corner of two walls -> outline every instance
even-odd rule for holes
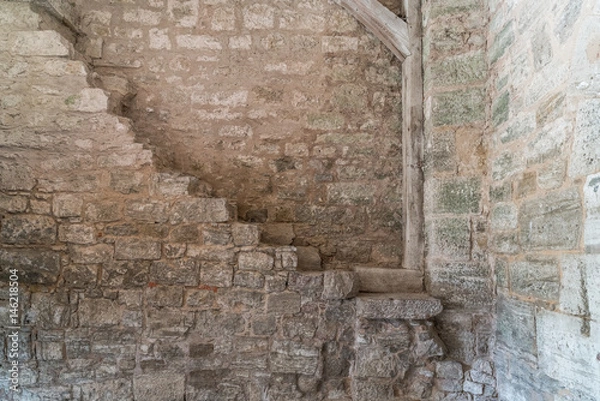
[[[488,66],[486,55],[487,10],[483,1],[471,0],[458,3],[454,1],[424,1],[423,6],[424,35],[423,43],[425,122],[424,157],[425,192],[424,197],[426,247],[426,286],[429,293],[443,301],[445,310],[437,319],[442,340],[448,345],[450,356],[470,366],[481,358],[490,358],[493,344],[493,313],[494,294],[492,274],[487,251],[487,225],[488,183],[486,167],[487,150],[486,135],[489,116],[487,83],[488,79]]]
[[[559,0],[521,3],[495,0],[489,2],[491,14],[488,57],[491,69],[490,88],[492,103],[490,146],[488,173],[491,180],[490,245],[498,287],[496,363],[501,400],[515,401],[538,399],[590,401],[600,399],[600,260],[600,81],[600,2],[589,0]]]

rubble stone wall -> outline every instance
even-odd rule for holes
[[[499,391],[501,400],[594,400],[600,398],[600,331],[599,321],[600,271],[599,244],[600,101],[598,95],[600,91],[600,6],[597,1],[576,0],[570,1],[555,0],[525,4],[507,1],[488,1],[491,14],[488,56],[492,73],[489,87],[492,95],[491,135],[488,174],[491,180],[490,236],[489,245],[493,257],[498,289],[496,362],[498,370]]]
[[[264,222],[264,240],[278,244],[316,247],[326,268],[342,268],[357,264],[400,268],[402,254],[401,66],[391,53],[340,6],[328,0],[285,1],[178,0],[141,0],[129,1],[87,0],[77,2],[78,26],[87,35],[81,49],[91,58],[103,87],[110,89],[126,104],[120,110],[135,121],[138,141],[150,145],[160,166],[196,176],[214,186],[216,195],[237,201],[242,219],[251,222]]]

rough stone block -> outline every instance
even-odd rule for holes
[[[507,121],[509,116],[510,106],[510,95],[508,91],[497,97],[494,101],[492,105],[492,121],[494,126],[497,126]]]
[[[181,307],[183,300],[183,290],[181,287],[167,286],[157,286],[146,289],[146,298],[148,305],[159,307],[163,307],[167,306],[174,307]]]
[[[597,322],[593,321],[586,323],[579,317],[570,316],[545,310],[541,310],[537,315],[537,334],[536,338],[539,352],[539,366],[544,373],[569,387],[583,390],[595,398],[600,397],[600,388],[596,385],[600,379],[600,373],[597,367],[598,344],[600,344],[600,327]],[[588,334],[582,334],[582,328],[589,324]]]
[[[188,244],[187,249],[186,256],[196,258],[201,261],[221,262],[222,263],[234,264],[235,262],[236,253],[232,247],[224,246],[199,246],[192,244]]]
[[[59,226],[58,235],[59,241],[70,243],[79,244],[93,244],[96,240],[95,231],[94,227],[82,224],[77,224],[65,225],[63,224]]]
[[[264,275],[258,272],[248,271],[239,271],[235,273],[233,283],[235,286],[258,289],[263,288],[265,281]]]
[[[0,229],[0,239],[3,243],[20,245],[31,244],[52,244],[56,242],[57,227],[56,223],[51,217],[36,215],[7,215],[2,221],[2,225]]]
[[[75,399],[79,399],[82,401],[107,401],[111,398],[122,400],[129,400],[133,399],[133,390],[132,381],[129,379],[115,379],[107,381],[99,381],[81,384],[77,384],[73,386],[73,392]]]
[[[442,300],[444,305],[456,307],[484,307],[490,305],[493,300],[493,293],[491,283],[489,279],[490,270],[485,263],[461,262],[432,264],[427,272],[428,289],[431,295]]]
[[[357,299],[357,316],[372,319],[428,319],[437,315],[442,311],[442,304],[438,299],[432,298],[425,294],[412,294],[408,293],[402,294],[361,294]]]
[[[82,327],[100,327],[115,326],[120,323],[123,311],[123,307],[116,302],[108,299],[94,299],[90,298],[79,301],[78,312],[79,322]]]
[[[274,341],[271,347],[270,360],[270,365],[273,372],[280,373],[289,373],[302,374],[311,376],[316,374],[320,358],[320,353],[318,348],[291,341]]]
[[[493,208],[491,214],[491,219],[490,224],[492,229],[497,230],[511,230],[517,228],[518,220],[518,213],[517,209],[515,205],[511,203],[497,203]]]
[[[27,208],[28,201],[26,197],[22,196],[10,196],[0,193],[0,210],[4,210],[8,212],[13,213],[24,212]]]
[[[535,355],[536,349],[535,336],[531,334],[535,332],[535,327],[534,306],[528,303],[508,298],[504,296],[499,296],[498,300],[497,311],[498,316],[497,325],[497,334],[498,342],[512,352],[517,353],[521,352],[525,355]]]
[[[232,216],[226,199],[216,198],[195,198],[197,199],[181,200],[176,202],[171,211],[170,220],[172,224],[185,223],[214,223],[227,222]]]
[[[283,223],[267,224],[269,223],[261,225],[262,232],[260,241],[266,244],[281,245],[291,245],[296,235],[295,235],[292,224]]]
[[[274,27],[274,23],[275,9],[267,4],[254,4],[250,6],[243,9],[243,23],[245,28],[252,30],[266,29],[270,29]]]
[[[0,31],[35,31],[38,29],[40,21],[40,16],[31,10],[30,5],[25,2],[3,2],[0,8]]]
[[[587,253],[600,253],[600,174],[589,175],[584,186],[584,201],[586,209],[586,217],[584,223],[584,244]]]
[[[359,279],[357,273],[349,271],[334,270],[324,271],[323,280],[323,289],[322,298],[331,300],[338,299],[346,299],[355,297],[358,293],[359,289]]]
[[[161,246],[160,242],[150,240],[134,238],[125,238],[119,239],[115,242],[115,259],[122,260],[136,259],[153,260],[161,258]]]
[[[556,260],[552,259],[535,259],[531,258],[524,261],[513,262],[510,266],[510,276],[511,289],[516,293],[526,296],[552,301],[558,300],[560,283],[559,282],[559,270]]]
[[[91,203],[86,206],[85,213],[85,218],[91,222],[110,222],[119,220],[121,216],[121,204],[116,202],[111,202],[107,201],[105,202]]]
[[[205,35],[177,35],[176,40],[177,46],[184,49],[198,49],[219,50],[223,48],[218,38]]]
[[[212,262],[201,262],[200,269],[200,283],[204,285],[219,287],[231,287],[233,283],[233,278],[234,270],[232,266],[226,263]]]
[[[135,220],[158,223],[165,223],[168,219],[167,210],[169,206],[166,202],[150,201],[146,202],[132,201],[127,203],[125,213]]]
[[[578,109],[576,122],[574,143],[572,148],[568,173],[570,177],[576,177],[597,172],[600,168],[600,133],[598,129],[600,125],[600,100],[594,99],[583,102]]]
[[[390,378],[396,375],[399,362],[393,353],[391,353],[389,349],[374,344],[367,347],[365,346],[358,348],[356,356],[356,369],[354,372],[354,376],[360,378],[367,378],[371,377],[384,378]]]
[[[434,97],[433,104],[433,121],[435,126],[450,125],[461,125],[485,120],[485,90],[477,88],[472,89],[460,90],[450,92],[440,93]]]
[[[463,379],[463,369],[461,363],[456,361],[440,361],[436,363],[436,375],[441,378],[450,379]]]
[[[166,262],[162,261],[154,261],[150,266],[150,273],[149,278],[152,282],[167,285],[177,285],[194,286],[198,284],[199,274],[199,264],[197,260],[186,258],[182,259],[172,260]]]
[[[357,51],[358,49],[359,41],[357,37],[343,36],[326,36],[322,38],[322,44],[321,48],[323,53],[332,53],[350,51]]]
[[[152,176],[152,182],[150,187],[151,191],[151,194],[169,197],[185,196],[190,194],[192,188],[198,183],[198,179],[194,177],[184,175],[169,173],[157,173]]]
[[[320,298],[323,292],[323,272],[300,272],[294,271],[289,273],[288,280],[288,289],[298,293],[304,298],[316,299]]]
[[[295,293],[291,292],[284,292],[280,293],[274,293],[269,295],[267,299],[267,312],[275,314],[292,314],[296,313],[300,311],[301,302],[301,298],[300,294]]]
[[[237,246],[255,246],[259,244],[260,238],[260,229],[257,225],[249,224],[234,223],[232,226],[233,243]]]
[[[333,204],[354,205],[364,205],[373,203],[376,195],[376,188],[374,184],[354,183],[335,183],[327,185],[327,198],[329,202]]]
[[[321,259],[318,248],[314,247],[306,246],[299,246],[295,248],[298,260],[298,270],[311,271],[315,271],[322,270],[323,268],[321,263]]]
[[[479,53],[454,56],[445,58],[432,66],[430,75],[433,85],[440,86],[462,85],[480,82],[486,79],[487,75],[487,67],[484,56],[480,51]]]
[[[185,398],[185,375],[182,373],[169,372],[165,372],[134,376],[133,381],[134,400],[157,401],[183,401]]]
[[[454,178],[456,179],[433,181],[430,195],[433,199],[433,212],[438,213],[451,213],[455,214],[476,213],[480,210],[481,192],[481,181],[477,178]]]
[[[81,216],[82,212],[83,204],[83,200],[80,196],[69,194],[59,194],[54,196],[53,203],[53,212],[55,216],[60,217],[77,217]]]
[[[42,250],[24,249],[0,249],[0,277],[2,281],[7,282],[10,275],[9,269],[19,269],[19,282],[25,284],[31,284],[52,285],[57,281],[60,270],[60,255],[56,252]]]
[[[65,99],[65,103],[68,107],[70,109],[82,112],[93,113],[106,112],[108,108],[108,96],[102,89],[96,88],[83,88],[80,92]]]
[[[244,270],[252,270],[265,271],[272,270],[274,265],[274,258],[270,255],[266,253],[262,252],[242,252],[239,254],[238,265],[239,269]]]
[[[421,292],[423,288],[423,276],[420,271],[403,269],[394,269],[371,267],[356,267],[354,270],[358,276],[359,284],[359,288],[361,292],[381,293],[388,293],[399,292],[404,293]]]
[[[574,249],[578,247],[582,232],[583,220],[581,199],[578,192],[574,190],[568,190],[563,192],[551,193],[541,198],[525,202],[520,208],[519,213],[520,232],[522,246],[529,250],[537,250],[546,249],[563,250]]]
[[[72,52],[72,46],[70,42],[55,31],[45,30],[47,31],[19,31],[9,33],[9,39],[10,46],[9,50],[15,55],[28,56],[45,56],[68,57]]]
[[[380,401],[390,401],[394,400],[394,390],[389,380],[375,380],[371,378],[367,379],[359,379],[353,380],[352,387],[352,401],[371,401],[375,400]]]
[[[489,53],[490,63],[496,62],[499,58],[503,56],[508,48],[512,45],[515,39],[514,31],[512,21],[507,23],[501,31],[495,37]]]

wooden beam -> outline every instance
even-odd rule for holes
[[[423,192],[424,179],[422,167],[424,131],[423,96],[422,39],[421,0],[405,0],[408,26],[410,56],[403,61],[402,83],[403,103],[403,130],[402,134],[403,162],[403,212],[404,234],[404,257],[403,264],[404,268],[424,271],[424,252],[425,248],[424,231]]]
[[[378,0],[335,0],[346,9],[372,33],[402,61],[410,54],[408,27],[407,23],[397,16],[384,6]]]

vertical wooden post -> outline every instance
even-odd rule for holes
[[[404,249],[403,268],[424,271],[424,252],[425,248],[424,231],[423,196],[423,185],[424,181],[422,166],[424,134],[422,46],[422,31],[421,0],[403,0],[407,18],[410,54],[403,62],[402,80],[403,84],[403,130],[402,134],[403,162],[403,212],[404,234]]]

